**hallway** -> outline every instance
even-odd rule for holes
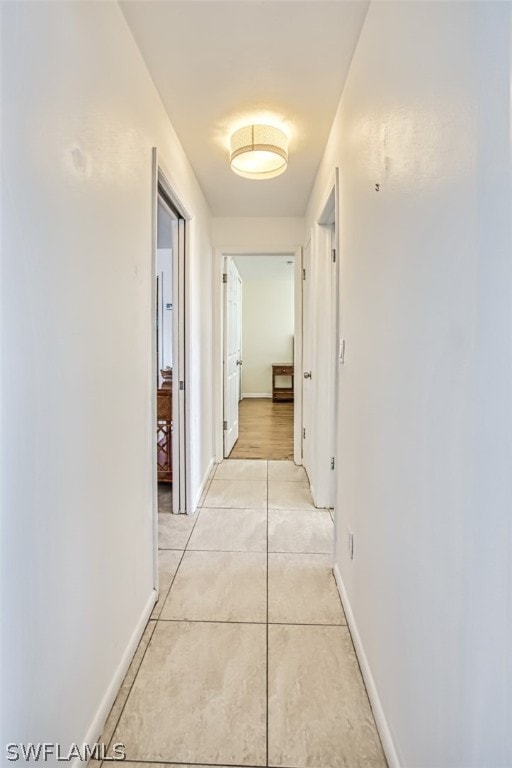
[[[239,405],[239,437],[230,454],[229,459],[263,459],[282,460],[293,459],[294,421],[294,404],[289,402],[274,402],[270,399],[256,398],[244,398]]]
[[[304,470],[290,462],[228,460],[218,466],[205,492],[199,512],[194,518],[160,513],[159,552],[161,598],[155,608],[101,738],[105,744],[125,743],[128,765],[139,768],[149,763],[236,766],[382,767],[386,765],[332,573],[333,522],[328,511],[313,508]]]
[[[126,740],[128,765],[307,768],[384,766],[372,711],[389,768],[512,768],[512,342],[512,67],[512,1],[381,2],[377,0],[203,1],[0,2],[2,84],[1,178],[2,372],[0,747],[5,766],[9,744],[53,746],[45,768],[58,768],[57,752],[98,744],[108,718],[105,741]],[[242,397],[269,397],[269,366],[293,363],[295,393],[294,459],[302,456],[310,485],[285,456],[221,462],[234,446],[238,421],[224,413],[225,379],[231,380],[230,407]],[[273,328],[280,308],[291,323],[279,349],[264,341],[266,380],[242,376],[257,357],[227,320],[226,303],[240,304],[224,280],[227,259],[266,259],[282,271],[282,284],[261,274],[240,309],[253,319],[244,329]],[[160,601],[154,606],[157,569],[155,394],[162,365],[174,369],[172,452],[179,467],[173,489],[174,505],[191,517],[170,514],[171,488],[160,490]],[[169,200],[177,243],[159,234],[159,188]],[[173,249],[172,272],[158,256]]]

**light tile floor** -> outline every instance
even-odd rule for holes
[[[160,514],[160,597],[107,722],[101,741],[105,744],[125,743],[129,768],[192,767],[270,766],[281,768],[386,768],[385,760],[332,573],[333,523],[328,511],[314,509],[305,472],[291,462],[231,460],[218,465],[194,517]]]

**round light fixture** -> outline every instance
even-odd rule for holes
[[[278,176],[286,170],[288,161],[288,140],[286,134],[279,129],[268,125],[250,125],[238,129],[231,137],[231,148],[230,161],[232,170],[237,174],[247,179],[268,179]]]

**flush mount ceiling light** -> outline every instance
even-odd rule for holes
[[[279,129],[268,125],[250,125],[238,129],[231,137],[231,148],[230,161],[232,170],[237,174],[247,179],[268,179],[278,176],[286,170],[288,161],[288,140],[286,134]]]

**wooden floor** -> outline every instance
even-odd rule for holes
[[[273,403],[271,399],[257,399],[249,398],[241,401],[239,411],[239,438],[230,454],[229,459],[256,459],[293,460],[293,453],[294,403],[280,402]]]

